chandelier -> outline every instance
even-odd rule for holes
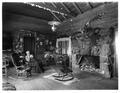
[[[52,26],[51,28],[54,33],[56,29],[56,26],[60,24],[60,22],[56,21],[49,21],[48,24]]]

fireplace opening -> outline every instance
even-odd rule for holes
[[[79,66],[80,70],[85,71],[91,71],[89,72],[96,71],[98,69],[100,69],[100,63],[99,56],[82,56],[81,59],[82,60],[79,60],[80,56],[79,54],[77,57],[78,62],[79,61],[80,61],[79,64]]]

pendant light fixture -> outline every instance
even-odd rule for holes
[[[54,33],[56,29],[56,25],[57,26],[61,23],[57,21],[49,21],[48,24],[52,26],[51,28]]]

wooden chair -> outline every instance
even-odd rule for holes
[[[17,65],[15,59],[13,55],[12,54],[11,59],[12,61],[17,73],[17,76],[22,76],[23,75],[28,77],[30,73],[31,76],[31,68],[29,66],[23,65]]]
[[[1,73],[5,76],[7,76],[7,68],[9,65],[9,64],[8,60],[4,57],[2,59],[3,64],[2,65],[2,72],[4,73]]]

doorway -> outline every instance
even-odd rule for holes
[[[61,54],[68,54],[66,55],[71,56],[71,38],[69,37],[65,38],[61,38],[57,39],[56,45],[57,49],[58,47],[59,49],[58,53]]]
[[[24,37],[24,52],[29,51],[30,51],[31,54],[35,55],[35,37]]]
[[[57,49],[58,47],[58,54],[63,55],[67,55],[69,57],[69,61],[67,66],[70,67],[72,67],[71,56],[71,37],[66,37],[64,38],[58,38],[56,44]]]

